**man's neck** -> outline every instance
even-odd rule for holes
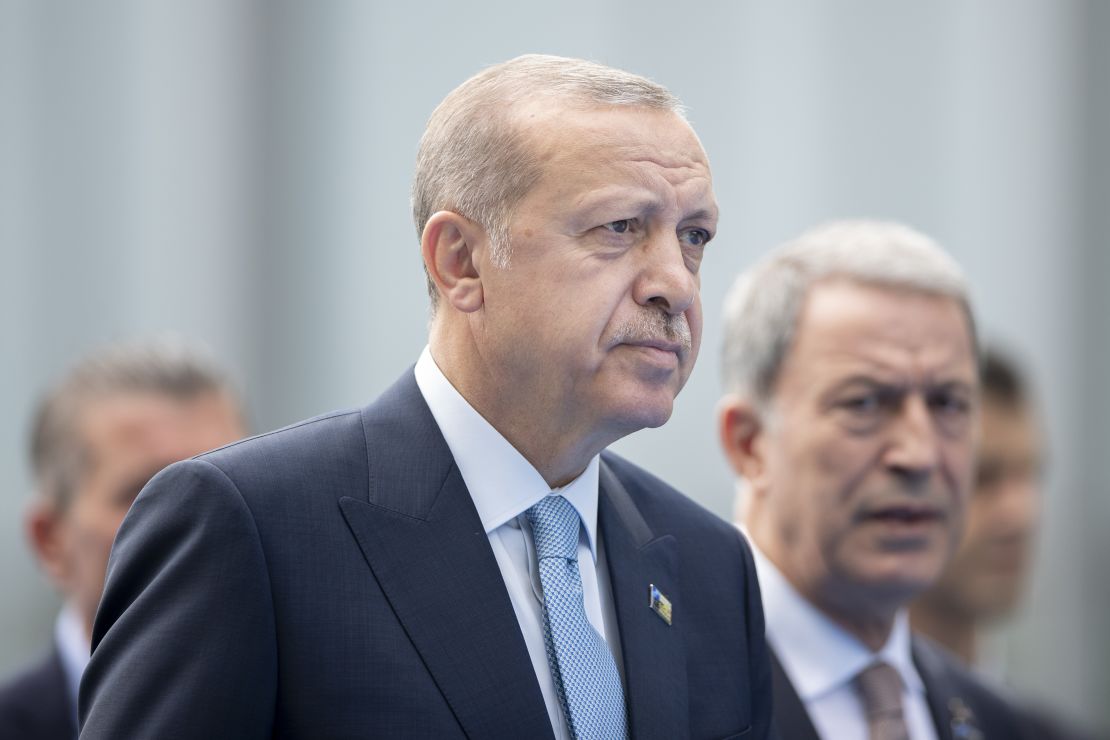
[[[467,364],[461,361],[456,348],[433,331],[430,347],[435,364],[459,394],[527,460],[553,489],[565,485],[581,475],[591,460],[621,435],[595,429],[576,429],[560,425],[556,413],[538,409],[522,409],[506,406],[507,395],[489,387],[491,383],[483,372],[467,372]]]
[[[937,608],[926,602],[918,602],[911,607],[910,616],[913,630],[929,637],[942,645],[962,659],[967,665],[973,665],[977,658],[977,629],[974,621],[945,609]]]
[[[862,609],[856,604],[851,610],[843,609],[837,604],[822,603],[811,599],[811,603],[832,621],[856,638],[872,652],[877,652],[882,649],[890,637],[898,609],[892,611],[885,608],[872,610]]]
[[[857,639],[871,651],[878,651],[885,645],[891,634],[895,620],[902,603],[876,598],[864,590],[847,587],[843,583],[835,584],[808,581],[798,576],[799,569],[790,567],[789,559],[796,554],[785,551],[767,532],[749,519],[746,529],[762,552],[798,594],[835,624]]]

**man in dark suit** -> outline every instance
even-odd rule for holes
[[[700,341],[699,266],[718,214],[705,155],[671,93],[644,78],[588,62],[530,55],[487,69],[454,90],[433,113],[421,143],[413,191],[414,213],[434,307],[429,343],[416,364],[376,401],[362,409],[329,414],[171,467],[145,488],[120,531],[96,625],[93,656],[82,686],[83,737],[363,738],[367,737],[598,738],[766,737],[770,721],[770,677],[752,555],[738,533],[655,478],[604,449],[639,428],[664,424],[693,364]]]
[[[738,515],[754,543],[772,656],[776,723],[783,740],[821,738],[843,740],[1015,738],[1018,725],[1009,707],[933,644],[910,635],[906,605],[939,576],[959,539],[973,472],[979,386],[974,319],[959,267],[927,237],[892,222],[847,221],[820,226],[774,252],[739,278],[727,301],[724,370],[728,394],[720,405],[719,436],[732,466],[742,478]]]
[[[54,645],[47,655],[0,686],[0,737],[27,740],[58,740],[77,737],[77,688],[89,655],[92,626],[113,538],[132,501],[151,476],[166,465],[239,438],[244,432],[239,407],[223,374],[205,357],[173,340],[118,345],[92,353],[43,399],[34,416],[31,454],[37,492],[26,515],[27,536],[40,563],[66,600],[54,628]]]

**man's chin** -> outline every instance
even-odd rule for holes
[[[662,426],[672,417],[673,407],[673,399],[665,402],[661,400],[636,403],[626,409],[617,425],[622,431],[622,437],[645,428],[657,428]]]

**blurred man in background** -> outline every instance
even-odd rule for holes
[[[982,632],[1013,614],[1021,599],[1032,567],[1034,544],[1040,517],[1041,489],[1046,447],[1037,408],[1027,382],[1017,365],[999,351],[989,348],[982,353],[980,434],[975,485],[967,506],[965,530],[957,550],[938,581],[916,600],[911,609],[912,629],[939,642],[969,665],[996,678],[999,672],[984,664],[988,659],[981,648]],[[1076,740],[1089,735],[1042,707],[1032,706],[1028,700],[1010,700],[1022,718],[1022,737],[1032,740]]]
[[[981,433],[975,487],[968,503],[964,535],[955,554],[938,581],[916,601],[910,613],[914,629],[939,641],[971,666],[980,662],[979,638],[982,629],[1013,613],[1019,601],[1028,577],[1039,514],[1041,476],[1044,460],[1040,424],[1025,382],[1014,365],[999,353],[987,350],[982,357]]]
[[[33,418],[31,455],[36,491],[26,516],[26,531],[37,560],[66,600],[55,626],[53,645],[47,656],[0,686],[0,737],[29,740],[77,737],[76,695],[80,677],[89,658],[92,623],[102,591],[108,557],[118,527],[140,489],[159,470],[169,464],[232,441],[245,434],[241,409],[223,374],[207,358],[178,343],[167,341],[115,346],[89,356],[43,399]]]
[[[783,739],[884,740],[1015,737],[1017,725],[1009,707],[936,648],[910,636],[908,602],[937,579],[959,541],[965,505],[972,483],[979,389],[975,327],[964,279],[957,265],[928,238],[899,224],[853,220],[825,225],[804,234],[740,276],[727,301],[723,367],[729,394],[720,404],[720,438],[731,465],[744,481],[743,522],[755,546],[772,658],[775,721]]]

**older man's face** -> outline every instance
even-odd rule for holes
[[[761,440],[767,466],[760,490],[772,538],[765,545],[769,555],[803,595],[820,606],[847,614],[906,601],[937,578],[960,536],[964,505],[971,484],[976,431],[977,369],[967,321],[959,304],[947,298],[838,281],[817,284],[809,293],[773,395],[770,414]]]
[[[510,266],[483,276],[484,312],[480,329],[486,362],[504,398],[516,408],[528,407],[536,420],[576,438],[619,437],[643,427],[659,426],[670,417],[673,400],[691,372],[700,344],[702,326],[699,273],[703,253],[716,228],[717,210],[706,156],[689,126],[674,113],[618,105],[576,111],[554,101],[526,106],[518,115],[541,159],[544,176],[517,205],[512,222]]]

